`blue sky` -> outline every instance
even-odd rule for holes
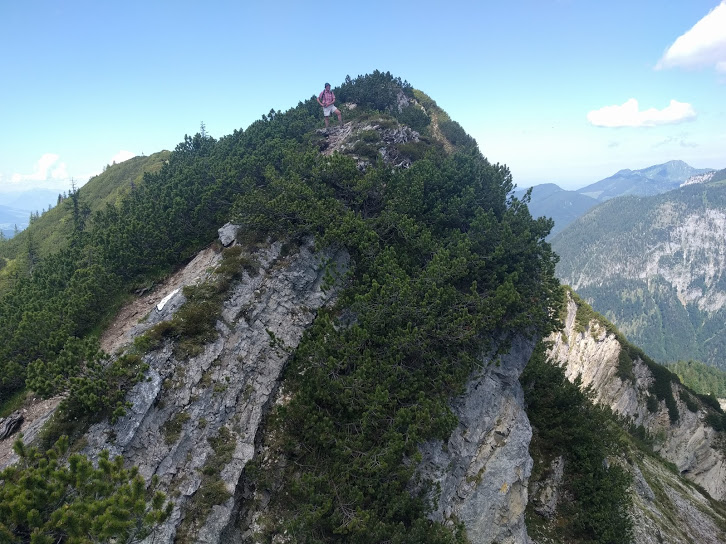
[[[696,167],[726,168],[726,0],[651,1],[531,0],[451,2],[419,1],[315,2],[168,1],[29,0],[22,2],[0,2],[0,193],[42,187],[66,191],[72,177],[79,186],[112,162],[175,147],[188,134],[198,133],[201,121],[215,139],[245,127],[271,109],[286,110],[321,90],[325,80],[333,84],[377,69],[391,72],[429,95],[476,139],[489,161],[508,164],[519,187],[552,181],[565,188],[579,188],[626,168],[637,169],[679,158]]]

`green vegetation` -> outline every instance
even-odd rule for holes
[[[285,376],[291,401],[278,409],[274,419],[284,438],[282,456],[288,460],[284,489],[273,497],[274,519],[270,521],[272,533],[288,532],[297,542],[375,542],[388,539],[403,542],[450,542],[457,536],[426,520],[426,495],[411,495],[408,484],[416,469],[417,445],[423,440],[447,437],[456,422],[447,404],[451,396],[460,393],[466,380],[487,349],[504,348],[507,335],[525,333],[537,335],[550,330],[561,292],[552,274],[555,259],[544,239],[551,226],[549,220],[533,220],[523,202],[506,198],[513,185],[507,169],[490,164],[475,151],[465,150],[447,157],[425,158],[398,172],[379,164],[363,172],[346,156],[322,157],[316,153],[299,156],[284,173],[269,169],[264,183],[241,197],[235,207],[241,227],[283,240],[313,233],[319,246],[346,247],[356,263],[336,309],[321,310],[296,352]],[[356,317],[352,325],[340,319],[344,307]]]
[[[99,349],[97,339],[91,336],[83,340],[73,337],[68,340],[59,354],[50,364],[38,358],[28,365],[27,378],[27,386],[42,396],[48,397],[61,392],[69,393],[60,406],[61,411],[72,419],[87,414],[94,414],[96,418],[111,416],[114,420],[125,413],[124,397],[131,386],[141,380],[148,367],[137,354],[127,353],[109,363],[108,356]]]
[[[27,390],[21,390],[10,396],[0,404],[0,418],[6,417],[21,407],[25,401],[27,397]]]
[[[673,373],[677,374],[682,383],[697,393],[704,395],[712,395],[718,398],[726,398],[726,372],[718,368],[703,363],[698,361],[688,360],[690,361],[680,361],[666,365]]]
[[[618,362],[618,376],[624,380],[636,381],[633,371],[633,362],[637,360],[643,361],[648,367],[654,379],[649,389],[650,393],[647,402],[648,410],[655,413],[658,409],[658,401],[664,401],[668,410],[670,422],[675,423],[680,417],[673,391],[673,383],[680,383],[678,376],[646,355],[644,351],[630,343],[625,337],[613,324],[596,312],[580,297],[570,288],[566,286],[566,290],[577,306],[576,325],[576,330],[583,332],[589,327],[591,321],[595,321],[616,337],[621,347]]]
[[[248,257],[243,255],[240,246],[223,250],[221,264],[214,270],[214,279],[202,284],[184,287],[182,291],[186,300],[169,321],[163,321],[153,326],[143,335],[134,340],[135,350],[142,352],[158,349],[166,339],[174,341],[173,348],[175,356],[181,359],[200,354],[204,345],[217,337],[216,323],[220,315],[224,299],[233,280],[241,276],[243,269],[253,275],[257,273],[258,265]]]
[[[722,169],[714,173],[714,174],[709,183],[723,183],[726,179],[726,169]]]
[[[158,172],[171,154],[166,150],[149,156],[138,156],[118,164],[107,166],[103,173],[90,179],[76,195],[65,193],[59,196],[57,205],[33,220],[32,229],[26,229],[0,245],[1,254],[11,262],[16,260],[25,261],[28,237],[32,237],[37,246],[38,255],[42,259],[69,245],[76,219],[88,218],[109,204],[116,205],[130,192],[143,183],[144,172]],[[0,294],[3,290],[2,272],[0,269]]]
[[[214,453],[207,461],[202,470],[202,480],[199,487],[189,502],[184,507],[184,518],[177,535],[175,541],[182,544],[194,542],[192,537],[194,528],[200,528],[214,505],[222,504],[231,497],[220,474],[220,468],[226,466],[232,459],[236,444],[233,433],[226,427],[221,427],[216,436],[209,437],[208,441],[212,447]]]
[[[684,389],[682,389],[679,394],[681,400],[685,403],[688,410],[695,413],[699,410],[700,407],[697,401]]]
[[[161,429],[164,434],[165,441],[168,446],[178,441],[184,424],[192,418],[187,412],[179,412],[169,419],[162,425]]]
[[[680,383],[677,376],[668,370],[667,368],[656,363],[643,354],[639,357],[647,364],[653,376],[654,380],[649,390],[652,396],[655,396],[658,400],[665,401],[668,410],[670,422],[675,423],[680,417],[675,399],[673,393],[673,383]]]
[[[100,453],[97,469],[85,456],[74,454],[64,461],[68,448],[68,438],[63,436],[48,452],[42,453],[35,448],[25,446],[22,441],[16,441],[14,448],[20,459],[20,463],[0,471],[0,541],[10,543],[52,544],[59,542],[90,543],[94,542],[139,541],[149,534],[154,526],[168,517],[173,505],[166,502],[166,495],[155,490],[156,480],[147,490],[146,483],[135,468],[125,470],[121,456],[111,460],[107,451]]]
[[[632,541],[632,521],[629,516],[631,501],[629,490],[631,476],[613,459],[622,454],[618,424],[609,411],[593,405],[590,394],[581,390],[579,383],[571,383],[566,379],[563,369],[547,361],[545,344],[540,342],[520,379],[524,389],[527,413],[533,428],[533,437],[530,448],[535,463],[531,481],[537,481],[553,460],[559,456],[565,458],[565,470],[563,479],[564,495],[572,498],[562,502],[554,536],[533,510],[532,504],[528,506],[526,517],[530,534],[536,538],[541,531],[544,536],[572,543],[587,542],[606,544],[619,544]]]
[[[335,308],[320,311],[286,371],[292,400],[274,416],[289,465],[280,469],[288,476],[283,491],[271,499],[278,515],[273,522],[300,542],[379,542],[456,542],[464,538],[460,530],[429,522],[427,494],[410,494],[420,441],[447,437],[456,422],[447,404],[481,362],[481,353],[506,350],[509,338],[518,334],[541,335],[550,332],[561,296],[554,274],[555,257],[545,239],[552,225],[547,219],[532,220],[525,201],[507,196],[514,186],[507,167],[489,164],[460,126],[436,110],[449,155],[439,135],[432,135],[427,113],[399,108],[398,96],[413,96],[411,86],[385,72],[345,81],[335,94],[358,105],[347,119],[375,120],[378,127],[398,127],[401,119],[410,119],[422,132],[421,142],[399,150],[415,160],[408,169],[394,170],[377,160],[363,171],[346,155],[323,156],[318,152],[321,111],[313,98],[284,113],[272,111],[250,126],[217,141],[205,134],[185,137],[158,172],[147,173],[132,189],[93,212],[83,187],[71,200],[67,244],[49,255],[36,250],[32,228],[28,229],[24,266],[17,265],[0,303],[0,392],[3,399],[28,385],[49,394],[65,390],[70,407],[80,413],[98,408],[100,385],[114,377],[105,374],[107,356],[98,352],[94,337],[127,296],[181,265],[216,237],[216,229],[233,215],[252,239],[271,237],[292,243],[306,235],[314,235],[319,246],[346,247],[355,263]],[[168,337],[174,340],[177,357],[189,356],[212,338],[224,287],[245,267],[252,273],[256,264],[233,252],[237,265],[223,265],[221,280],[184,291],[189,303],[170,321],[154,326],[135,349],[150,349]],[[202,512],[226,499],[226,489],[213,473],[198,492]],[[111,389],[121,393],[141,371],[138,358],[118,358],[119,383]],[[174,418],[171,435],[185,423]],[[355,317],[354,324],[341,317],[344,312]]]
[[[391,75],[389,71],[385,73],[375,70],[372,74],[359,75],[355,80],[346,75],[344,83],[335,90],[337,100],[341,102],[351,102],[371,110],[396,114],[400,111],[397,106],[399,93],[402,93],[409,98],[413,98],[413,89],[409,83]]]

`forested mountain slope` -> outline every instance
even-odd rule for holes
[[[0,294],[9,281],[9,277],[19,274],[26,274],[36,260],[40,260],[68,246],[71,242],[74,230],[84,230],[86,221],[92,220],[92,215],[110,204],[116,205],[129,193],[142,183],[144,174],[158,172],[171,153],[167,151],[162,151],[148,156],[139,156],[106,168],[103,173],[93,177],[83,186],[82,191],[76,189],[69,194],[59,195],[53,200],[54,207],[33,218],[32,227],[19,233],[11,239],[0,244],[0,258],[4,264],[0,271]]]
[[[544,240],[552,224],[532,219],[524,202],[508,197],[513,185],[508,170],[481,157],[475,142],[428,97],[390,74],[376,73],[345,81],[336,91],[339,102],[357,105],[344,111],[346,127],[322,133],[320,108],[312,98],[285,112],[271,112],[247,128],[217,140],[202,134],[184,138],[158,172],[144,174],[143,182],[87,217],[84,213],[85,186],[78,192],[66,245],[45,256],[29,251],[26,267],[13,275],[0,303],[0,393],[2,399],[28,388],[43,396],[64,394],[63,403],[39,441],[46,447],[62,434],[93,459],[107,446],[141,467],[140,474],[119,476],[162,488],[167,496],[148,497],[149,520],[165,521],[159,537],[168,542],[220,541],[222,528],[243,536],[238,508],[250,486],[264,491],[271,516],[255,517],[255,532],[263,541],[285,532],[297,541],[345,541],[454,542],[476,527],[481,541],[526,538],[521,510],[507,510],[526,496],[528,423],[521,413],[521,390],[516,380],[535,339],[553,327],[551,310],[559,299],[552,252]],[[501,405],[515,411],[517,448],[495,439],[502,430],[496,412],[481,421],[481,438],[498,452],[518,451],[507,487],[503,489],[499,471],[449,474],[447,466],[425,472],[436,478],[453,476],[476,491],[471,498],[500,496],[501,506],[488,513],[497,524],[467,518],[462,526],[448,509],[442,517],[433,515],[435,494],[416,468],[425,442],[438,457],[454,435],[465,445],[467,428],[457,434],[458,413],[450,404],[473,380],[500,384]],[[214,249],[219,227],[232,219],[238,227],[233,247],[221,250],[209,272],[159,306],[161,322],[143,315],[134,341],[109,355],[99,351],[98,336],[125,299],[148,288],[207,247]],[[319,308],[310,302],[291,305],[280,301],[267,279],[285,277],[302,255],[314,255],[307,263],[314,282],[292,284],[335,296]],[[39,515],[3,517],[4,530],[20,535],[43,530],[59,539],[46,503],[39,505]],[[281,383],[254,378],[274,355],[284,370]],[[100,536],[114,530],[126,539],[137,526],[118,522],[119,510],[108,526],[91,528]],[[5,473],[3,492],[13,493],[24,481],[22,471]],[[255,454],[263,440],[275,453],[270,472]],[[37,452],[19,449],[28,470],[43,470]],[[327,260],[338,254],[347,254],[351,265],[345,275]],[[286,337],[288,318],[302,324],[304,334]],[[476,447],[469,458],[472,468],[487,460]],[[503,357],[511,345],[522,346],[515,361]],[[278,307],[289,316],[276,322],[267,311]],[[262,436],[255,422],[271,410]],[[189,472],[167,471],[171,463],[182,463]],[[251,346],[242,331],[261,333]],[[127,488],[105,490],[117,497]],[[53,456],[65,455],[62,441]],[[80,494],[81,506],[94,500]],[[11,502],[22,511],[29,503]]]
[[[556,273],[562,281],[570,285],[598,311],[616,324],[618,328],[652,357],[661,362],[696,359],[721,367],[726,359],[726,337],[724,333],[726,290],[726,186],[717,182],[691,185],[654,197],[626,197],[614,199],[594,208],[552,239],[553,248],[560,257]]]

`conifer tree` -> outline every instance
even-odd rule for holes
[[[17,464],[0,471],[0,536],[0,542],[17,543],[50,544],[61,542],[89,543],[96,542],[137,542],[149,535],[153,527],[168,517],[173,506],[162,492],[155,490],[157,481],[153,480],[148,489],[137,468],[125,469],[121,456],[111,459],[107,451],[101,452],[97,467],[83,455],[73,454],[66,461],[65,457],[68,451],[68,437],[64,436],[45,454],[17,440],[13,447],[20,460]]]

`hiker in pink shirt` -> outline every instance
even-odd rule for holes
[[[335,100],[335,95],[330,89],[330,84],[325,82],[325,88],[319,95],[317,99],[319,104],[323,107],[325,126],[327,129],[331,113],[335,113],[338,117],[340,125],[342,125],[342,115],[341,113],[334,104]]]

